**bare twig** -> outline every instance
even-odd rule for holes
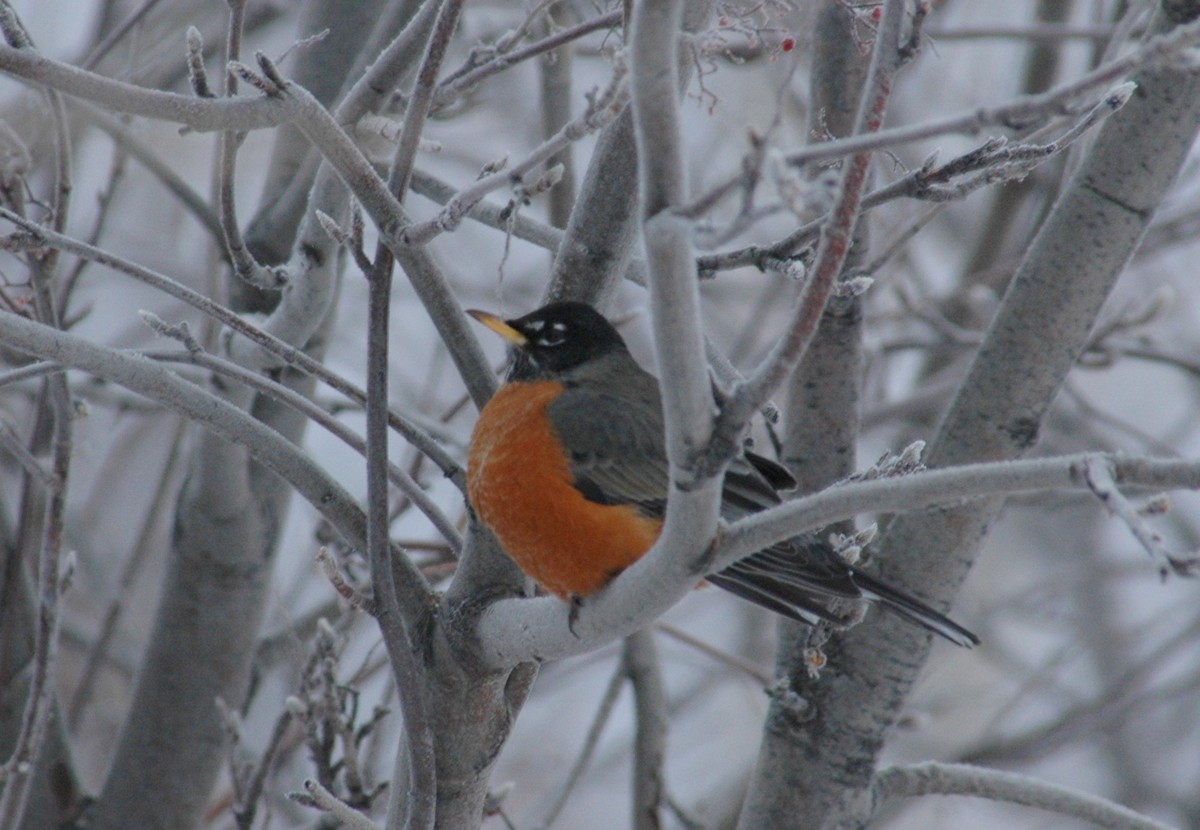
[[[231,362],[201,351],[189,350],[185,352],[145,352],[145,356],[160,362],[185,363],[202,367],[236,380],[297,410],[365,457],[368,451],[364,439],[332,417],[326,411],[303,395],[265,376],[245,369]],[[423,487],[399,466],[389,461],[387,468],[387,480],[404,493],[442,535],[450,549],[456,554],[461,550],[462,538],[454,523],[430,497]]]
[[[268,776],[272,770],[275,760],[293,721],[293,716],[289,708],[283,707],[277,717],[269,739],[242,792],[235,813],[239,828],[249,830],[253,825],[258,805]]]
[[[67,726],[72,732],[77,728],[99,676],[100,665],[107,659],[110,644],[117,630],[128,594],[151,552],[151,537],[162,516],[167,514],[167,506],[176,495],[176,484],[183,462],[187,422],[177,418],[170,443],[171,451],[159,477],[152,501],[146,512],[137,540],[121,570],[116,589],[116,597],[111,601],[99,628],[99,633],[90,644],[78,684],[67,709]]]
[[[888,147],[948,133],[973,134],[990,125],[1000,125],[1016,129],[1024,129],[1053,115],[1069,114],[1078,111],[1074,102],[1091,90],[1109,85],[1133,73],[1174,61],[1200,37],[1200,21],[1195,21],[1149,40],[1138,50],[1104,65],[1077,79],[1040,94],[1024,96],[994,107],[981,107],[969,112],[908,127],[894,128],[810,146],[787,154],[789,163],[805,164]]]
[[[1094,823],[1112,830],[1173,830],[1166,825],[1108,800],[1018,774],[964,765],[929,762],[911,766],[886,768],[875,775],[872,791],[877,803],[893,798],[931,794],[946,795],[970,795],[996,801],[1026,805]]]
[[[42,227],[25,219],[5,208],[0,207],[0,217],[17,224],[28,235],[23,239],[8,238],[9,248],[16,244],[53,247],[108,266],[188,304],[229,327],[279,359],[283,364],[315,377],[360,405],[366,402],[366,393],[300,350],[255,326],[225,307],[163,275],[118,256]],[[397,413],[389,412],[389,425],[429,457],[461,489],[465,489],[459,464],[434,440],[422,430]]]
[[[123,386],[175,410],[236,444],[244,445],[255,459],[290,483],[355,546],[366,547],[365,517],[353,498],[297,446],[239,409],[192,384],[153,362],[92,343],[74,335],[54,330],[12,315],[0,315],[0,341],[20,351],[56,361],[65,367],[83,370]]]
[[[211,98],[216,97],[210,87],[203,54],[204,46],[202,34],[196,27],[192,26],[187,29],[185,37],[187,66],[190,84],[194,93],[200,98]]]
[[[65,94],[89,101],[107,110],[145,116],[152,119],[176,122],[198,131],[261,129],[279,126],[294,117],[295,109],[282,98],[267,98],[207,99],[147,89],[100,76],[63,63],[46,58],[31,49],[20,49],[0,44],[0,70],[29,83],[43,84]]]
[[[373,600],[360,592],[348,583],[339,570],[330,553],[328,548],[323,546],[319,550],[316,558],[326,577],[340,597],[344,599],[352,608],[361,609],[374,616],[376,612]]]
[[[456,229],[466,214],[487,194],[504,186],[521,185],[525,177],[547,160],[572,143],[608,125],[622,112],[629,97],[624,85],[625,70],[622,62],[617,62],[609,87],[601,93],[593,93],[584,112],[532,151],[522,160],[509,168],[483,177],[451,198],[439,215],[430,221],[413,226],[403,232],[402,237],[408,244],[416,245],[425,244],[439,234]]]
[[[946,40],[1011,39],[1058,42],[1074,39],[1081,39],[1101,42],[1111,38],[1116,30],[1112,24],[1079,24],[1042,22],[1035,25],[1006,25],[956,26],[952,28],[925,28],[925,35],[933,41]]]
[[[56,485],[54,477],[29,450],[9,424],[0,419],[0,447],[19,463],[29,477],[39,482],[48,490]]]
[[[303,783],[305,794],[293,793],[288,795],[298,802],[329,812],[342,824],[350,830],[383,830],[360,812],[354,809],[339,799],[317,781],[309,779]]]
[[[633,784],[633,816],[632,827],[636,830],[658,830],[661,825],[660,811],[665,799],[664,769],[666,750],[667,724],[667,705],[660,665],[651,629],[645,629],[626,638],[622,658],[622,662],[634,693],[636,726],[635,731]]]
[[[550,51],[593,32],[618,25],[622,19],[622,11],[615,11],[591,19],[548,36],[523,48],[499,54],[482,64],[470,69],[453,73],[437,87],[434,101],[437,105],[443,105],[486,78],[503,71],[525,60]]]
[[[395,798],[387,820],[389,830],[398,830],[402,820],[407,830],[431,830],[435,825],[438,783],[433,729],[425,696],[425,672],[414,654],[415,620],[425,611],[423,599],[429,592],[428,583],[410,562],[394,563],[389,539],[387,472],[388,457],[387,398],[389,342],[388,332],[393,264],[393,255],[382,240],[377,247],[368,287],[367,414],[367,451],[368,551],[378,624],[384,639],[401,704],[408,757],[407,803],[403,811],[397,810]],[[445,52],[461,11],[462,0],[443,0],[424,52],[389,175],[388,189],[401,203],[408,190],[413,165]],[[416,283],[422,275],[410,274]]]
[[[799,362],[817,330],[825,305],[848,254],[852,232],[858,216],[871,153],[859,151],[843,165],[837,200],[822,228],[816,258],[788,329],[751,377],[734,389],[729,400],[722,408],[706,458],[701,466],[709,475],[718,470],[737,449],[738,438],[747,422]],[[906,6],[898,0],[887,0],[876,36],[875,48],[856,119],[855,134],[876,133],[881,128],[894,78],[903,61],[898,48]],[[813,146],[828,146],[837,142],[827,142]]]
[[[1180,555],[1173,552],[1164,544],[1161,534],[1151,528],[1145,519],[1144,515],[1165,512],[1165,504],[1158,501],[1152,502],[1149,510],[1136,508],[1124,495],[1117,486],[1112,465],[1104,459],[1097,458],[1088,461],[1084,468],[1084,474],[1089,488],[1111,513],[1124,522],[1137,540],[1159,567],[1161,576],[1165,579],[1171,573],[1181,576],[1194,576],[1200,572],[1200,554]]]
[[[236,275],[254,287],[266,290],[279,289],[288,279],[283,268],[266,268],[257,262],[245,244],[239,227],[235,203],[236,164],[238,149],[244,136],[236,130],[227,130],[222,133],[220,144],[218,187],[218,203],[225,246]],[[246,0],[230,0],[228,4],[230,11],[226,41],[226,71],[222,73],[224,97],[231,98],[237,96],[237,75],[232,68],[240,61],[241,43],[244,23]]]
[[[611,715],[627,676],[626,668],[622,660],[617,667],[610,679],[590,725],[582,747],[557,797],[547,810],[543,817],[532,825],[542,830],[549,830],[559,816],[571,793],[589,764],[604,729]]]
[[[65,373],[59,371],[48,378],[46,389],[53,422],[51,440],[51,477],[41,534],[36,576],[37,608],[28,695],[10,755],[0,770],[5,785],[0,797],[0,827],[16,827],[21,825],[53,708],[55,690],[60,612],[59,599],[65,587],[67,570],[63,568],[64,515],[73,443],[73,405]],[[61,95],[49,89],[44,91],[50,110],[55,142],[51,199],[51,224],[59,233],[66,225],[72,185],[69,136]],[[63,326],[52,288],[59,259],[56,251],[30,260],[29,269],[35,312],[51,332]],[[7,41],[20,45],[30,46],[15,12],[5,2],[0,20]]]
[[[939,202],[964,198],[978,188],[1024,177],[1039,164],[1068,148],[1086,131],[1125,105],[1134,89],[1130,83],[1123,83],[1112,89],[1079,120],[1056,139],[1043,143],[1028,141],[1010,143],[1002,138],[991,138],[979,147],[938,166],[934,155],[920,168],[864,196],[860,206],[863,213],[900,197]],[[795,262],[796,251],[818,239],[822,228],[829,219],[827,215],[803,225],[779,241],[766,245],[755,245],[724,252],[699,256],[696,264],[702,274],[751,265],[764,269],[782,270]],[[972,178],[952,184],[953,179],[977,172]]]
[[[751,661],[736,654],[721,650],[677,627],[663,622],[655,623],[655,629],[699,652],[719,664],[730,667],[752,679],[765,687],[774,682],[774,678],[767,672]]]
[[[515,216],[504,207],[482,200],[475,203],[467,212],[467,216],[493,228],[533,243],[548,250],[552,253],[556,251],[563,237],[562,231],[535,219],[531,219],[522,214]],[[439,204],[446,205],[460,193],[454,187],[418,167],[413,173],[411,185],[412,191],[426,197]]]
[[[939,504],[950,504],[976,498],[1057,489],[1092,490],[1085,470],[1097,464],[1112,464],[1114,480],[1130,487],[1162,489],[1180,488],[1195,489],[1200,485],[1200,462],[1193,460],[1140,459],[1121,455],[1081,454],[1040,459],[963,465],[930,470],[879,480],[839,484],[815,494],[797,499],[779,507],[733,523],[722,538],[721,561],[730,552],[729,562],[803,530],[824,526],[863,512],[901,512]],[[773,525],[773,531],[760,536],[760,532]],[[826,510],[838,501],[838,511]],[[786,524],[794,528],[790,533],[782,527]],[[899,496],[902,490],[905,494],[893,502],[892,495]],[[895,487],[891,496],[883,492]],[[807,519],[792,524],[803,515]]]

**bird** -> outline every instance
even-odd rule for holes
[[[659,382],[635,361],[619,331],[592,305],[558,300],[512,320],[479,309],[466,312],[509,343],[511,354],[506,380],[481,410],[470,441],[467,468],[468,500],[472,510],[518,567],[545,591],[577,604],[601,590],[651,548],[661,532],[670,483]],[[979,644],[976,635],[910,594],[862,571],[815,534],[804,534],[773,545],[706,577],[709,583],[794,621],[844,628],[860,619],[860,599],[872,602],[963,647]],[[779,491],[795,487],[795,480],[781,464],[745,449],[729,463],[723,482],[721,516],[730,522],[783,502]]]

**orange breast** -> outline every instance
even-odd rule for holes
[[[573,595],[584,596],[596,591],[649,550],[659,535],[662,521],[643,516],[633,505],[601,505],[587,500],[574,486],[564,449],[548,418],[547,407],[564,389],[555,382],[509,383],[500,389],[481,412],[472,437],[468,463],[468,492],[473,508],[521,569],[548,591],[564,598]]]

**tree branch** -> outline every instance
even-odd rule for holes
[[[1108,800],[1022,775],[966,765],[929,762],[917,765],[888,767],[876,774],[872,788],[872,794],[877,806],[890,799],[926,795],[967,795],[995,801],[1029,806],[1088,822],[1113,830],[1173,830],[1169,826]]]

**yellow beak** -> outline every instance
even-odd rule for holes
[[[465,312],[511,343],[519,347],[526,346],[528,338],[497,315],[483,311],[471,309]]]

